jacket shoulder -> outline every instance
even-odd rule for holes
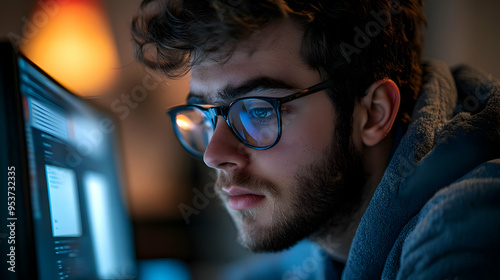
[[[499,278],[500,272],[497,267],[500,260],[500,158],[482,164],[477,167],[455,182],[437,192],[425,205],[419,213],[418,220],[412,232],[408,235],[403,244],[400,267],[397,277],[399,279],[482,279]]]

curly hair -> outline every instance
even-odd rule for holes
[[[323,78],[335,79],[338,86],[328,92],[339,113],[347,117],[352,115],[355,102],[365,95],[365,90],[375,81],[386,78],[392,79],[400,88],[401,98],[398,120],[407,121],[412,111],[422,83],[421,54],[423,46],[422,26],[426,24],[422,0],[248,0],[143,0],[140,14],[132,20],[132,34],[136,47],[136,57],[148,67],[162,71],[170,78],[180,77],[188,73],[191,68],[201,62],[208,55],[222,52],[229,56],[237,42],[246,38],[255,31],[265,27],[274,20],[288,17],[299,22],[303,29],[301,56],[310,67],[317,70]]]

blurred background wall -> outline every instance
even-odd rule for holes
[[[457,64],[464,63],[474,66],[482,70],[487,74],[491,74],[495,77],[500,78],[500,17],[497,15],[500,10],[500,1],[490,0],[469,1],[465,0],[423,0],[426,6],[425,11],[428,21],[428,27],[425,36],[425,43],[424,56],[441,60],[452,66]]]
[[[102,11],[113,41],[117,58],[109,68],[115,78],[91,101],[116,115],[121,129],[121,142],[123,153],[123,168],[126,179],[125,190],[134,227],[138,258],[174,258],[183,260],[195,268],[194,273],[216,269],[216,265],[245,256],[245,252],[235,243],[235,234],[227,216],[215,200],[208,197],[208,203],[198,195],[210,186],[212,178],[210,171],[182,150],[174,138],[169,120],[164,112],[166,107],[182,103],[188,90],[188,77],[178,80],[168,80],[145,70],[134,59],[129,28],[132,18],[137,12],[141,0],[94,0]],[[424,56],[441,60],[451,65],[465,63],[475,66],[496,77],[500,77],[500,16],[500,1],[493,0],[468,1],[464,0],[427,0],[425,9],[428,20]],[[45,2],[38,0],[20,0],[12,1],[2,0],[0,4],[0,37],[6,38],[37,30],[26,30],[31,16]],[[191,215],[187,221],[178,207],[195,207],[200,212]],[[43,24],[43,17],[37,20]]]

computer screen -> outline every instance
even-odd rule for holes
[[[133,279],[136,273],[131,228],[125,204],[116,139],[117,127],[112,118],[88,103],[72,94],[21,55],[14,55],[12,70],[7,68],[9,63],[2,63],[3,78],[0,83],[15,83],[11,86],[4,85],[2,94],[18,94],[17,103],[9,101],[12,97],[4,98],[4,115],[2,119],[3,133],[7,133],[2,141],[2,150],[7,150],[16,145],[18,149],[5,154],[2,167],[4,176],[17,178],[18,183],[9,189],[5,183],[3,194],[5,222],[14,223],[14,266],[29,259],[31,269],[36,269],[36,279]],[[13,279],[18,279],[23,272],[9,270],[8,262],[5,274]],[[13,258],[8,253],[13,251],[10,243],[2,254],[9,261]],[[18,207],[11,207],[9,212],[8,203],[16,200]],[[4,226],[4,236],[10,237],[11,231]],[[12,81],[4,78],[11,74],[15,77]],[[17,113],[12,107],[20,106]],[[14,71],[7,76],[6,71]]]

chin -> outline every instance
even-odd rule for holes
[[[247,249],[257,253],[266,252],[279,252],[288,249],[306,237],[301,231],[290,229],[290,225],[286,225],[282,222],[276,222],[276,215],[267,214],[267,215],[255,215],[255,211],[248,211],[243,218],[241,214],[235,215],[237,216],[232,215],[238,232],[238,241],[240,245]],[[272,218],[267,221],[266,218]],[[248,217],[253,214],[252,218]]]
[[[249,250],[256,253],[267,253],[280,252],[284,250],[288,249],[304,238],[293,239],[287,238],[283,238],[283,236],[275,236],[268,231],[264,231],[257,232],[251,232],[239,231],[238,241],[240,245]]]

